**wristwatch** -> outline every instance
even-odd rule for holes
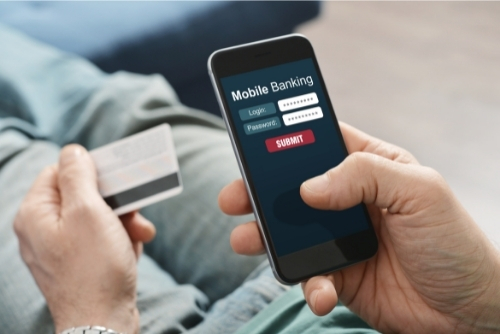
[[[61,332],[60,334],[125,334],[123,333],[119,333],[111,329],[100,326],[83,326],[79,327],[75,327],[67,329]]]

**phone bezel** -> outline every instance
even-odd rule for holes
[[[359,233],[334,240],[279,257],[277,256],[265,218],[258,202],[255,189],[236,133],[228,105],[224,96],[220,80],[221,78],[270,67],[304,59],[312,59],[336,128],[338,137],[347,157],[348,152],[330,99],[312,46],[308,39],[299,33],[280,37],[237,46],[216,51],[210,57],[208,63],[209,72],[221,109],[222,114],[228,128],[232,143],[247,189],[257,221],[263,237],[267,253],[276,278],[285,284],[294,284],[314,276],[337,270],[366,260],[375,255],[378,247],[378,242],[369,216],[366,207],[362,204],[370,228]],[[328,257],[320,256],[326,253],[330,254]]]

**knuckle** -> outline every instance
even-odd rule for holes
[[[15,219],[13,224],[13,228],[15,233],[18,237],[23,234],[23,224],[21,219],[18,214]]]
[[[399,151],[395,159],[394,160],[398,162],[405,163],[412,163],[417,162],[417,159],[408,151],[402,148],[398,147],[398,151]]]
[[[430,167],[424,167],[424,174],[426,178],[430,183],[435,184],[441,184],[445,182],[444,179],[440,173],[434,169]]]
[[[25,243],[20,242],[19,246],[19,250],[21,257],[25,263],[29,266],[30,265],[34,262],[34,259],[32,254],[24,244]]]
[[[19,209],[14,220],[13,225],[14,232],[19,236],[23,234],[25,229],[25,225],[30,221],[29,218],[31,215],[32,209],[32,205],[26,200],[24,200]]]
[[[363,152],[356,152],[350,155],[349,155],[347,159],[346,158],[347,166],[350,168],[355,169],[360,172],[367,168],[368,168],[374,164],[376,156],[375,155]]]
[[[401,159],[401,158],[406,159],[406,152],[401,148],[397,146],[385,143],[385,144],[382,149],[384,153],[383,156],[388,158],[388,159],[396,161],[396,160]]]
[[[78,176],[77,177],[78,173],[74,173],[76,172],[78,167],[75,163],[70,163],[65,165],[64,169],[62,169],[59,173],[59,182],[63,184],[70,184],[74,182]]]
[[[428,167],[423,167],[423,173],[424,181],[427,185],[429,187],[440,193],[447,192],[448,190],[448,186],[446,181],[444,178],[439,172],[432,168]]]
[[[355,152],[347,157],[346,161],[341,166],[342,172],[348,179],[357,178],[361,175],[363,175],[366,169],[367,160],[366,153],[359,152]]]
[[[357,165],[359,164],[363,154],[360,152],[355,152],[351,154],[345,159],[345,164],[348,165]]]
[[[39,177],[46,177],[50,176],[56,171],[56,167],[54,165],[51,165],[44,167],[41,172],[40,171]]]
[[[373,150],[374,153],[381,156],[394,161],[402,163],[411,163],[416,162],[416,160],[411,153],[404,149],[396,145],[391,144],[384,141],[380,141],[375,144],[376,145]]]
[[[416,159],[411,153],[404,149],[396,145],[388,143],[381,140],[377,140],[370,143],[367,148],[369,152],[387,159],[405,164],[417,163]]]
[[[47,181],[52,179],[55,177],[57,177],[58,169],[57,165],[51,165],[44,167],[42,171],[38,174],[37,178],[33,186],[32,187],[31,192],[32,192],[36,189],[40,189],[40,182],[44,181],[43,184],[47,184],[48,182]]]

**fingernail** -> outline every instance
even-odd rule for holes
[[[303,186],[309,190],[310,192],[321,193],[325,192],[327,189],[329,184],[329,180],[325,173],[322,175],[318,176],[308,180],[303,183]]]
[[[79,157],[83,156],[83,149],[81,147],[77,146],[75,146],[72,153],[75,157]]]
[[[68,163],[72,161],[74,159],[78,159],[82,157],[83,155],[83,150],[80,146],[76,145],[69,145],[71,146],[64,147],[62,151],[61,150],[60,162],[63,163]]]
[[[311,293],[311,307],[313,310],[314,312],[316,309],[316,301],[320,292],[318,288]]]

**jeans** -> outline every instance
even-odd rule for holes
[[[112,75],[104,74],[89,62],[38,43],[0,24],[0,264],[0,326],[5,333],[54,333],[54,328],[45,300],[20,256],[12,224],[20,203],[37,175],[44,167],[57,161],[60,147],[69,143],[77,143],[91,149],[164,122],[171,124],[185,189],[182,194],[144,209],[141,213],[153,222],[157,229],[157,238],[145,247],[145,252],[138,264],[138,306],[141,316],[141,333],[232,333],[287,289],[275,281],[264,257],[245,257],[234,254],[229,245],[229,234],[233,227],[253,217],[227,217],[218,210],[216,199],[219,191],[227,183],[240,176],[227,134],[220,119],[203,112],[188,108],[179,103],[174,91],[162,77],[157,75],[144,76],[121,72]]]

